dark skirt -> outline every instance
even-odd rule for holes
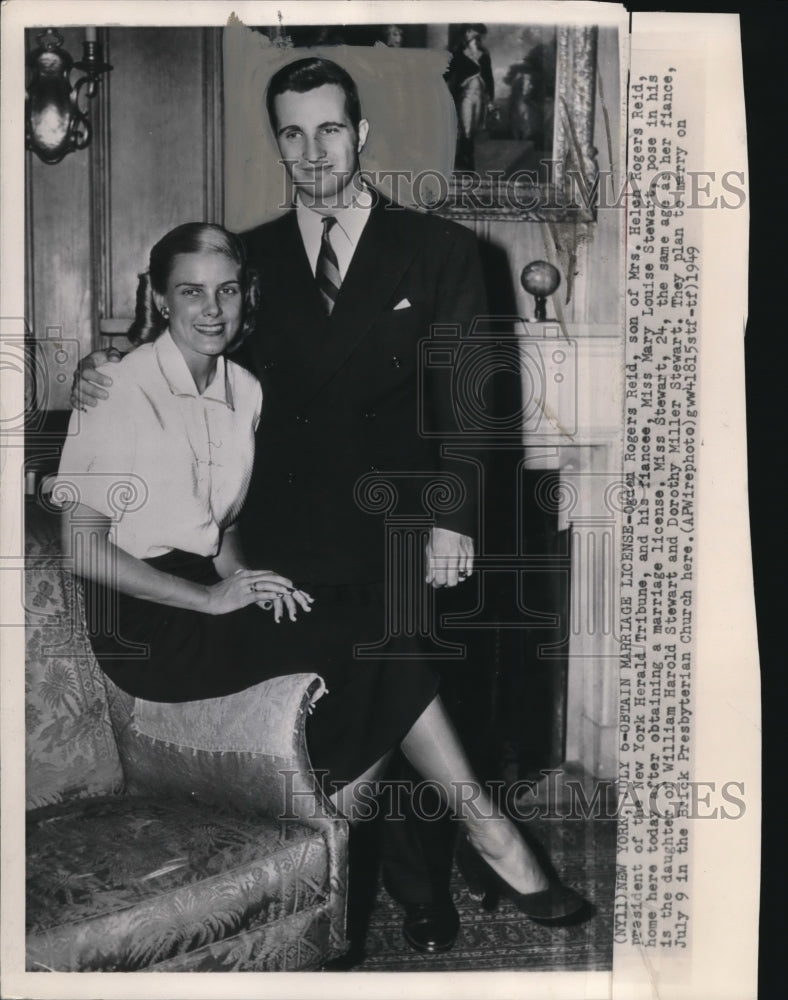
[[[402,659],[379,661],[354,656],[354,645],[373,643],[382,638],[386,620],[382,588],[371,586],[324,587],[312,592],[315,601],[309,613],[300,610],[295,623],[285,615],[280,623],[256,605],[228,614],[215,616],[134,598],[84,581],[90,641],[102,669],[123,691],[150,701],[179,702],[231,695],[275,676],[313,671],[322,677],[327,689],[307,720],[307,742],[313,768],[328,772],[328,781],[338,786],[355,778],[401,740],[437,693],[438,675],[405,647]],[[145,562],[161,571],[207,585],[219,581],[211,559],[176,550]]]

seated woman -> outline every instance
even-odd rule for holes
[[[73,414],[55,492],[75,499],[64,513],[65,544],[84,580],[92,645],[102,669],[122,689],[139,698],[173,703],[237,693],[273,676],[311,670],[321,675],[328,689],[307,722],[307,741],[313,768],[328,778],[324,787],[341,814],[352,817],[368,812],[368,782],[380,775],[397,746],[423,776],[439,785],[485,865],[485,870],[526,914],[538,919],[558,919],[581,908],[580,896],[545,876],[531,850],[476,779],[438,697],[436,674],[421,662],[372,663],[343,658],[321,641],[328,615],[336,627],[337,606],[324,609],[283,574],[246,565],[235,524],[248,487],[254,453],[254,435],[263,402],[258,381],[223,354],[253,321],[255,283],[247,272],[241,242],[219,226],[190,223],[170,231],[151,250],[149,273],[141,277],[132,339],[141,345],[112,368],[114,391],[99,408]],[[293,624],[281,624],[285,607]],[[467,789],[479,791],[469,802]]]

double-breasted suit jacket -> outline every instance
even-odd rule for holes
[[[242,523],[245,545],[254,562],[276,567],[304,585],[382,582],[385,562],[383,517],[363,510],[354,497],[357,482],[372,473],[398,473],[399,513],[423,513],[418,501],[427,473],[449,472],[463,484],[465,499],[458,509],[437,519],[437,525],[475,536],[477,479],[472,464],[442,456],[441,439],[422,430],[450,432],[458,427],[449,377],[434,378],[423,362],[421,342],[430,337],[433,324],[459,325],[465,334],[473,318],[485,312],[485,292],[474,236],[458,224],[396,206],[374,192],[376,201],[353,256],[331,316],[327,316],[301,239],[295,211],[243,234],[250,263],[260,275],[261,293],[257,326],[238,352],[262,383],[264,396],[252,483]]]

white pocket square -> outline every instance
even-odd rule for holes
[[[407,297],[405,297],[394,306],[394,311],[399,310],[406,309],[411,307],[411,303]]]

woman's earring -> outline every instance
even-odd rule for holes
[[[161,310],[161,314],[165,319],[169,318],[169,308],[165,306],[163,306]]]

